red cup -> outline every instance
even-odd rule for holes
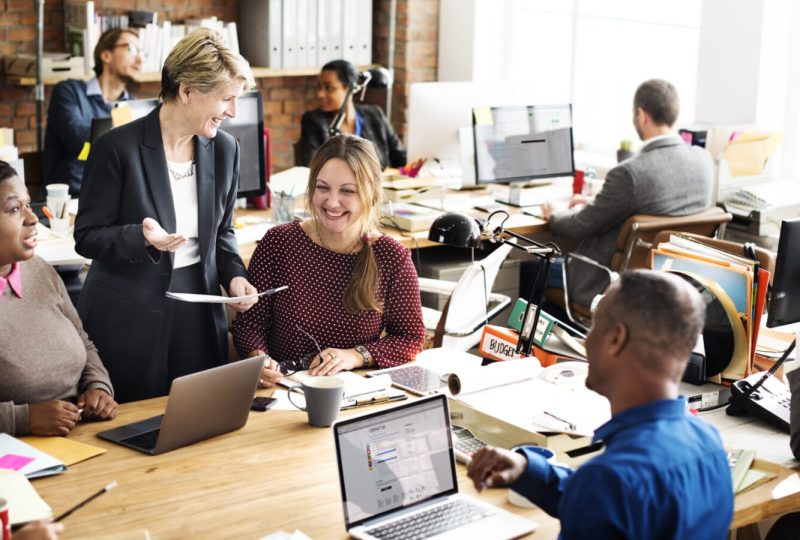
[[[573,195],[578,195],[582,193],[584,182],[584,178],[585,172],[584,170],[576,169],[574,174],[573,187]]]
[[[0,498],[0,528],[2,531],[2,540],[10,540],[11,536],[11,528],[9,513],[9,509],[8,502],[4,499]]]
[[[269,208],[269,204],[266,195],[259,195],[257,196],[253,196],[248,198],[248,205],[254,209],[261,210]]]

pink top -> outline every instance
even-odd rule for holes
[[[234,345],[242,358],[255,349],[262,349],[277,361],[298,361],[317,350],[313,342],[296,327],[299,326],[316,339],[321,349],[328,347],[347,349],[359,345],[365,345],[381,368],[403,364],[413,359],[422,348],[425,332],[422,319],[418,278],[407,249],[390,237],[383,235],[372,244],[380,271],[378,294],[384,305],[383,312],[368,312],[352,315],[344,311],[343,298],[357,255],[336,253],[313,242],[302,229],[298,221],[271,228],[256,248],[248,269],[250,282],[260,291],[288,284],[288,289],[260,299],[251,309],[238,315],[233,324]]]
[[[0,300],[3,297],[5,289],[6,283],[10,286],[11,290],[18,298],[22,299],[22,289],[21,274],[18,261],[12,264],[10,273],[6,277],[0,276]]]

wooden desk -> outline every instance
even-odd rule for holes
[[[298,529],[312,538],[346,538],[332,431],[328,429],[309,427],[305,413],[292,411],[252,412],[246,426],[241,430],[157,456],[150,456],[95,438],[96,432],[163,413],[165,397],[121,406],[120,415],[114,421],[79,425],[69,437],[106,448],[107,453],[70,467],[65,474],[33,480],[34,487],[57,515],[115,479],[118,487],[77,511],[64,521],[66,528],[63,538],[83,538],[147,528],[154,539],[189,538],[256,538],[281,529],[288,532]],[[534,538],[557,538],[560,523],[538,509],[518,509],[506,503],[506,490],[490,490],[479,496],[486,500],[530,517],[540,524]],[[464,466],[458,464],[458,479],[460,491],[476,495]],[[378,405],[345,412],[341,416],[359,414],[382,406]]]
[[[113,480],[119,483],[118,488],[92,502],[65,520],[66,530],[63,538],[84,538],[145,528],[157,539],[180,538],[256,538],[281,529],[288,532],[298,529],[313,538],[345,538],[334,445],[331,429],[309,427],[304,412],[286,411],[251,412],[247,425],[240,430],[158,456],[150,456],[95,438],[97,432],[162,413],[167,399],[159,398],[121,406],[119,417],[111,422],[81,424],[70,434],[70,438],[106,448],[107,453],[70,467],[65,474],[34,480],[34,486],[57,515]],[[800,476],[797,472],[761,462],[761,468],[774,468],[778,474],[777,478],[736,497],[732,529],[744,528],[764,519],[800,509]],[[558,522],[539,509],[521,509],[506,503],[506,490],[488,490],[478,496],[466,476],[466,467],[457,464],[459,490],[531,518],[540,523],[534,538],[556,538],[560,527]],[[391,405],[378,405],[341,413],[344,417]]]

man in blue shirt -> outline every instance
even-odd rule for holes
[[[92,118],[109,118],[112,106],[115,101],[131,99],[126,87],[135,81],[140,71],[142,56],[137,34],[134,30],[116,28],[101,34],[94,52],[96,78],[89,81],[75,80],[63,81],[55,86],[49,104],[43,156],[43,176],[46,184],[59,183],[69,184],[71,193],[74,197],[80,191],[85,159],[79,159],[86,143],[90,142]]]
[[[698,293],[680,277],[664,272],[636,271],[623,274],[608,290],[598,306],[586,345],[589,364],[587,386],[609,399],[613,418],[595,431],[595,442],[602,440],[606,451],[575,470],[552,464],[529,447],[512,451],[490,448],[475,454],[468,471],[477,489],[507,485],[562,521],[560,538],[629,539],[725,539],[733,514],[733,487],[726,456],[716,429],[688,413],[684,399],[678,397],[678,384],[703,325],[705,309]]]

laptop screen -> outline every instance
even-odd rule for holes
[[[334,430],[346,525],[348,529],[366,520],[394,510],[414,505],[433,497],[457,493],[457,486],[446,396],[437,395],[398,407],[337,423]]]

